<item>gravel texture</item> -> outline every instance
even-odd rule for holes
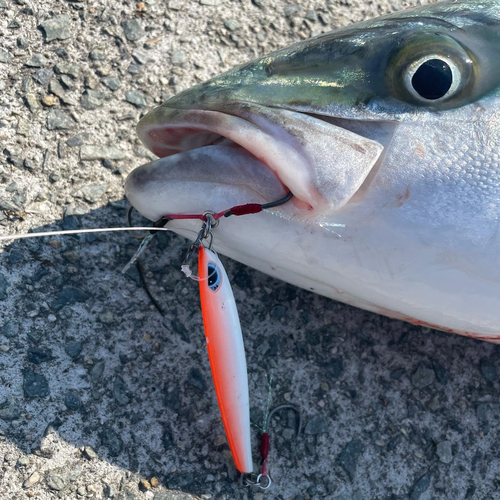
[[[499,498],[499,347],[414,326],[345,306],[272,279],[224,258],[240,310],[248,358],[253,422],[260,426],[270,387],[273,404],[291,402],[300,407],[306,425],[296,441],[294,412],[279,412],[272,424],[270,465],[275,485],[265,494],[241,487],[229,454],[210,379],[196,285],[184,279],[179,269],[186,242],[172,235],[159,235],[144,260],[148,283],[167,314],[164,320],[152,306],[133,267],[124,276],[121,271],[139,243],[125,232],[15,242],[5,246],[0,256],[0,498],[9,500],[107,498],[122,500],[254,499],[413,500]],[[123,197],[123,181],[129,171],[152,158],[135,136],[135,126],[142,114],[173,94],[258,55],[339,26],[418,3],[413,1],[306,0],[297,4],[266,0],[168,0],[79,2],[0,0],[0,233],[13,234],[35,229],[118,226],[124,223],[127,204]],[[256,456],[258,429],[254,433]]]

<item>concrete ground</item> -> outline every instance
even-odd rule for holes
[[[0,499],[100,498],[173,500],[202,499],[415,499],[499,499],[499,349],[493,345],[413,326],[358,310],[289,286],[224,258],[240,309],[249,369],[255,447],[269,396],[273,405],[288,401],[300,407],[305,423],[304,433],[294,440],[294,412],[281,412],[272,423],[270,466],[275,485],[265,494],[241,486],[230,457],[210,379],[196,285],[181,276],[178,265],[187,244],[174,235],[159,235],[144,259],[148,283],[167,315],[164,320],[152,306],[134,270],[123,276],[121,270],[139,243],[126,232],[24,241],[7,244],[0,256]],[[303,0],[300,5],[277,0],[232,0],[60,1],[0,0],[0,234],[14,234],[33,229],[122,226],[127,205],[123,197],[123,182],[128,171],[147,161],[149,155],[135,137],[135,126],[141,115],[164,99],[196,83],[261,54],[333,28],[421,2],[338,0]]]

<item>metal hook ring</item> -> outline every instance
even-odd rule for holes
[[[272,484],[272,480],[269,474],[266,475],[253,473],[249,473],[244,476],[243,481],[246,486],[251,487],[257,487],[263,490],[266,490],[270,488]],[[266,481],[267,479],[266,483],[262,482],[263,477]]]
[[[256,484],[260,489],[265,490],[269,489],[271,487],[272,483],[271,477],[269,474],[265,475],[263,475],[262,473],[258,475],[256,480]],[[261,481],[262,479],[263,478],[267,479],[267,484],[265,485],[263,485]]]
[[[247,473],[243,475],[243,481],[244,485],[249,487],[253,487],[258,485],[257,480],[257,474],[253,473]]]
[[[201,214],[205,217],[206,221],[210,223],[210,229],[213,229],[219,226],[220,220],[216,220],[214,217],[215,213],[216,212],[208,210]]]
[[[212,222],[208,217],[202,229],[203,233],[202,236],[202,240],[208,238],[208,236],[212,228]]]

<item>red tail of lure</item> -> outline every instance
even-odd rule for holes
[[[253,469],[251,448],[248,380],[242,333],[235,301],[227,275],[220,261],[214,252],[200,245],[199,250],[199,279],[202,311],[209,357],[216,392],[220,410],[229,444],[237,469],[243,473],[250,473]]]

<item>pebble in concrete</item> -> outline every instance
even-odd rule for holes
[[[40,27],[43,31],[45,35],[45,40],[47,43],[56,40],[66,40],[72,36],[71,26],[69,17],[65,15],[59,15],[61,16],[56,16],[40,24]]]

